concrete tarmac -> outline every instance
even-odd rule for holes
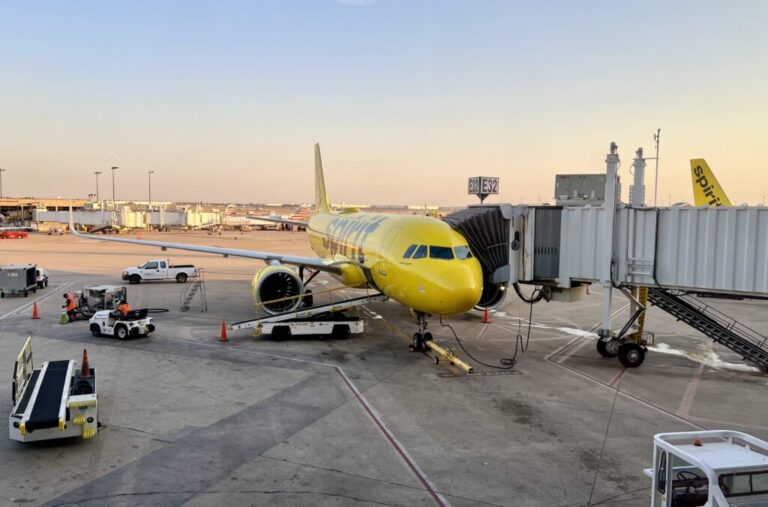
[[[436,340],[475,366],[477,373],[467,375],[427,354],[409,352],[407,346],[416,325],[408,310],[393,302],[371,304],[361,312],[367,332],[346,340],[295,339],[282,342],[232,331],[226,344],[218,340],[222,320],[231,322],[254,316],[249,282],[261,262],[32,233],[27,240],[0,240],[2,263],[37,263],[51,271],[51,286],[31,296],[0,299],[0,371],[9,381],[0,384],[0,412],[10,414],[12,364],[27,336],[32,336],[35,362],[80,357],[84,347],[97,371],[101,430],[95,438],[25,444],[0,438],[0,505],[218,505],[392,505],[517,506],[648,505],[650,482],[641,471],[650,466],[654,433],[702,428],[742,430],[768,440],[768,410],[764,404],[768,378],[707,338],[655,308],[650,308],[646,330],[656,333],[657,343],[640,369],[626,370],[596,353],[594,333],[600,317],[599,289],[579,303],[540,303],[534,306],[528,335],[530,307],[512,295],[486,326],[477,312],[448,319],[470,355],[491,366],[515,354],[516,344],[528,344],[512,369],[500,370],[475,362],[459,347],[450,329],[434,318],[429,323]],[[207,313],[198,305],[185,312],[179,311],[181,285],[171,281],[127,285],[129,302],[135,307],[167,308],[169,312],[155,315],[158,330],[147,337],[124,340],[90,336],[87,321],[59,325],[63,292],[94,283],[123,284],[118,276],[124,267],[161,257],[206,268]],[[143,238],[312,255],[304,234],[266,231],[246,233],[143,233]],[[711,300],[712,305],[764,334],[768,331],[767,302]],[[620,294],[614,303],[616,329],[628,315]],[[339,285],[329,277],[318,277],[316,292]],[[42,319],[30,320],[32,301],[37,301]]]

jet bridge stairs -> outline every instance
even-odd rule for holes
[[[648,300],[654,305],[701,332],[715,341],[739,354],[744,359],[757,365],[764,371],[768,371],[768,337],[762,335],[757,332],[707,305],[701,305],[689,297],[664,288],[649,288],[648,293]]]

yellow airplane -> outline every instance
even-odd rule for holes
[[[306,226],[311,247],[320,258],[302,257],[258,251],[81,234],[76,231],[70,217],[70,228],[75,235],[83,238],[193,251],[263,260],[268,266],[256,272],[252,282],[252,296],[254,304],[273,314],[291,311],[299,306],[307,293],[305,287],[318,272],[329,273],[347,286],[357,288],[372,288],[413,310],[418,320],[419,330],[414,336],[414,345],[422,349],[424,341],[432,338],[426,330],[427,318],[430,314],[445,315],[461,313],[472,309],[479,301],[483,287],[482,269],[479,262],[471,253],[466,239],[443,221],[430,217],[364,213],[354,208],[332,213],[327,199],[319,145],[315,144],[315,197],[317,213],[306,222],[278,220],[285,223]],[[304,278],[305,270],[313,272],[309,277]]]
[[[695,206],[732,206],[731,202],[720,185],[707,163],[704,159],[692,159],[690,162]]]

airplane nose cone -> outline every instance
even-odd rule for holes
[[[438,281],[438,285],[444,290],[447,295],[445,303],[446,309],[445,314],[449,314],[462,313],[471,310],[479,300],[482,292],[482,276],[481,272],[477,273],[468,266],[463,266],[458,268],[452,269],[439,277]]]

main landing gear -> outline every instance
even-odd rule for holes
[[[418,323],[418,331],[414,333],[411,348],[412,351],[417,352],[422,352],[428,349],[426,343],[433,340],[433,337],[431,332],[426,331],[427,325],[427,319],[428,315],[422,312],[415,312]]]
[[[614,338],[602,339],[597,340],[597,351],[602,357],[611,358],[617,358],[622,365],[627,368],[635,368],[640,366],[644,361],[647,349],[644,345],[630,341],[624,341]]]

